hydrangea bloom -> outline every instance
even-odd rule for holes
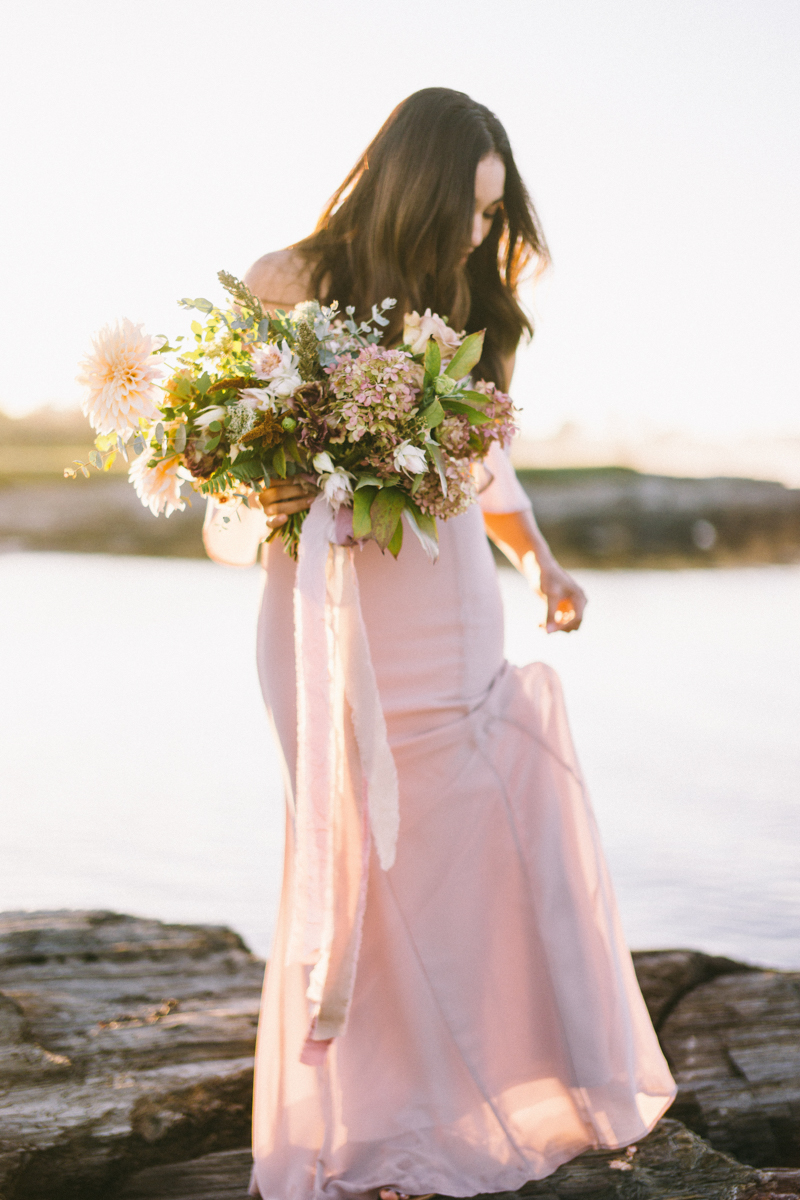
[[[342,418],[347,442],[359,442],[368,434],[378,438],[381,444],[392,448],[405,440],[417,430],[407,430],[404,418],[414,427],[418,392],[416,367],[405,352],[371,345],[362,349],[355,359],[346,358],[330,371],[330,382],[334,397],[333,411]]]

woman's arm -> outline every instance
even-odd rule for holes
[[[548,632],[577,630],[580,626],[587,599],[579,585],[557,562],[537,525],[532,510],[504,514],[484,512],[484,520],[488,535],[516,568],[526,575],[530,575],[531,554],[539,570],[538,590],[547,601],[547,613],[545,627]]]
[[[507,513],[484,511],[484,521],[488,535],[516,568],[530,577],[534,562],[539,574],[538,590],[547,602],[546,632],[577,630],[580,626],[587,599],[579,585],[557,562],[536,523],[532,510],[526,509]],[[507,387],[513,374],[515,355],[505,362]]]

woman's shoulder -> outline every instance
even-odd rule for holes
[[[253,293],[269,308],[289,308],[313,297],[311,285],[311,268],[305,257],[297,249],[289,248],[265,254],[252,265],[244,276],[244,281]]]

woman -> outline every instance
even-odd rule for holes
[[[440,558],[434,565],[410,537],[396,562],[370,541],[355,556],[364,621],[400,789],[400,831],[394,867],[371,861],[361,944],[347,1028],[316,1066],[307,1056],[309,970],[286,953],[292,893],[292,821],[287,819],[287,854],[281,910],[259,1027],[254,1118],[254,1194],[266,1200],[441,1194],[460,1197],[509,1190],[546,1175],[588,1146],[625,1146],[647,1133],[670,1104],[675,1090],[636,984],[569,736],[557,679],[542,663],[515,670],[504,661],[501,602],[485,530],[519,568],[535,559],[548,605],[547,631],[578,629],[586,598],[553,558],[502,450],[487,457],[479,506],[440,524]],[[487,329],[478,375],[507,388],[520,335],[531,330],[515,295],[521,269],[531,257],[546,261],[546,246],[502,127],[490,111],[461,93],[431,87],[400,104],[325,209],[315,233],[298,246],[260,258],[246,277],[250,287],[270,309],[333,298],[365,315],[385,295],[399,300],[384,342],[399,341],[403,312],[446,312],[454,329]],[[292,601],[295,567],[276,537],[268,546],[258,654],[263,691],[282,747],[291,804],[297,746]],[[301,486],[282,483],[260,496],[268,525],[274,530],[313,499]]]

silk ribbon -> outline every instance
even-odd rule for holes
[[[300,1059],[312,1066],[322,1062],[332,1039],[344,1032],[353,991],[366,898],[371,832],[381,868],[387,871],[394,863],[399,822],[398,785],[360,604],[353,546],[338,545],[335,513],[322,495],[314,501],[301,529],[294,596],[295,649],[297,680],[298,746],[295,809],[295,849],[293,909],[287,961],[312,965],[307,995],[311,1005],[311,1028]]]

